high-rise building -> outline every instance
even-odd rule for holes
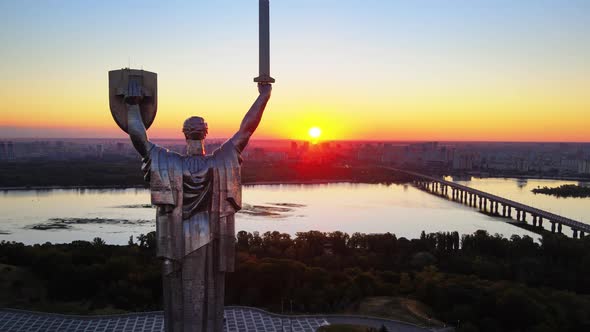
[[[309,149],[310,145],[311,144],[307,141],[303,143],[302,151],[305,152],[307,152]]]
[[[579,160],[578,163],[578,172],[579,174],[583,174],[585,175],[590,174],[590,160]]]
[[[98,159],[102,159],[104,154],[104,146],[102,144],[98,144],[96,147],[96,156]]]
[[[15,155],[13,142],[9,141],[6,146],[6,154],[7,158],[5,159],[11,160],[15,159]]]
[[[8,158],[7,157],[6,144],[4,142],[0,142],[0,160],[4,160]]]
[[[456,152],[453,157],[453,162],[452,166],[454,170],[472,170],[473,166],[474,155],[472,153],[466,152]]]

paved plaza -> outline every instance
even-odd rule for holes
[[[156,312],[136,313],[117,315],[93,316],[64,315],[8,309],[0,309],[0,332],[7,332],[79,332],[114,332],[156,332],[164,331],[163,312]],[[225,331],[230,332],[309,332],[316,331],[320,326],[334,324],[350,324],[368,326],[378,328],[384,325],[391,332],[433,332],[454,331],[450,328],[434,329],[382,318],[342,315],[283,315],[272,313],[256,308],[248,307],[226,306],[224,311],[225,319]]]
[[[77,316],[50,314],[13,310],[0,310],[0,332],[14,332],[79,331],[90,332],[115,331],[128,332],[142,331],[149,332],[164,331],[163,312],[139,313],[124,315],[100,316]],[[226,307],[225,312],[225,331],[232,332],[243,331],[247,332],[254,331],[266,331],[270,332],[287,331],[298,331],[302,332],[315,331],[319,326],[328,324],[325,319],[318,317],[295,316],[291,317],[275,315],[254,308]]]

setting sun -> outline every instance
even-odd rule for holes
[[[309,129],[308,133],[310,137],[314,139],[318,139],[321,135],[321,129],[317,127],[313,127]]]

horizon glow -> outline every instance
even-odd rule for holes
[[[590,142],[590,26],[590,1],[510,0],[455,1],[451,4],[435,0],[404,1],[382,0],[297,0],[271,0],[271,71],[277,82],[273,87],[273,95],[254,139],[308,139],[309,127],[322,128],[322,140],[523,141]],[[258,72],[258,9],[256,0],[184,1],[160,2],[154,1],[102,2],[38,1],[0,2],[0,138],[126,137],[113,121],[108,106],[107,71],[131,65],[158,73],[159,93],[158,115],[148,135],[154,138],[181,138],[182,121],[192,115],[202,115],[209,123],[211,138],[231,137],[258,93],[252,79]]]

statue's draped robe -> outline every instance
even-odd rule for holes
[[[149,157],[144,162],[143,168],[150,182],[152,204],[157,206],[157,256],[163,258],[164,300],[165,320],[168,331],[223,331],[224,272],[234,272],[235,256],[235,238],[234,215],[241,207],[240,151],[229,140],[211,155],[201,156],[184,156],[156,145],[151,148]]]

